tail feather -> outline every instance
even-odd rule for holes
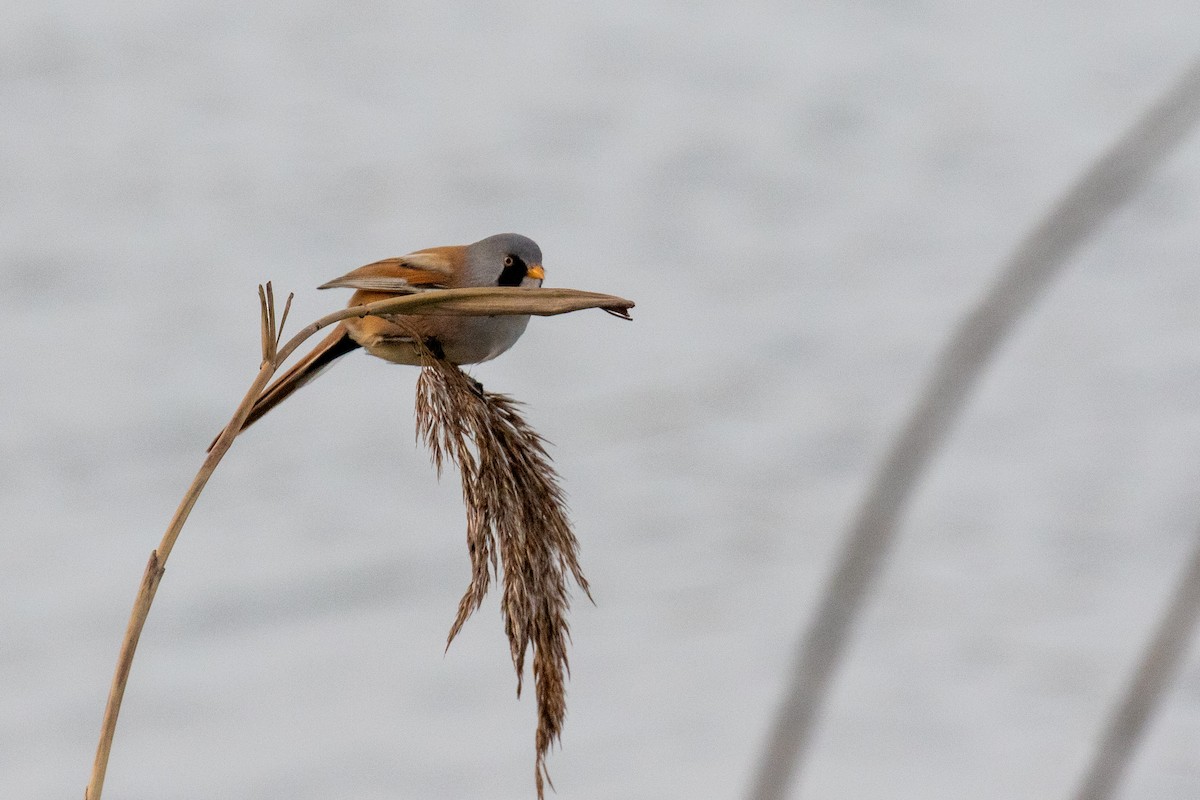
[[[342,356],[360,347],[350,336],[345,327],[340,325],[328,337],[323,340],[308,354],[298,361],[272,383],[256,401],[242,427],[243,431],[300,388],[312,380],[325,368]],[[209,446],[210,451],[215,444],[216,438]]]

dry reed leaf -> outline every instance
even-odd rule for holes
[[[494,576],[499,575],[502,583],[501,608],[520,695],[527,650],[532,646],[532,667],[537,705],[535,780],[539,799],[544,796],[543,782],[550,783],[544,757],[560,736],[565,714],[565,680],[568,673],[568,577],[591,597],[577,559],[578,544],[566,513],[565,498],[541,437],[519,416],[518,403],[507,396],[488,392],[462,370],[426,351],[416,393],[416,420],[418,436],[426,442],[439,475],[447,460],[457,464],[461,474],[472,576],[448,636],[447,648],[471,614],[480,606]]]
[[[408,294],[369,304],[363,308],[372,308],[371,314],[386,314],[389,306],[405,314],[425,314],[475,316],[502,314],[525,314],[549,316],[593,308],[599,308],[615,316],[630,320],[629,311],[635,304],[631,301],[611,295],[557,287],[506,287],[492,286],[451,289],[420,289]]]

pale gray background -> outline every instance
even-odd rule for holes
[[[6,342],[0,396],[0,798],[81,796],[119,640],[143,565],[204,453],[258,367],[256,282],[298,292],[292,319],[302,324],[346,300],[312,287],[376,258],[514,229],[541,242],[550,284],[612,292],[638,301],[633,324],[592,312],[534,322],[513,352],[473,371],[487,386],[522,398],[564,475],[597,605],[576,602],[567,732],[549,764],[561,798],[736,798],[746,790],[792,655],[857,499],[948,333],[1031,224],[1196,56],[1200,22],[1193,2],[631,2],[553,4],[230,3],[23,3],[0,12],[0,330]],[[829,798],[1061,798],[1073,787],[1200,526],[1200,137],[1195,138],[1080,253],[1002,353],[921,489],[837,685],[798,796]],[[142,643],[118,732],[105,798],[530,798],[533,794],[533,698],[518,701],[494,600],[443,657],[443,641],[468,574],[456,478],[437,483],[411,429],[413,371],[354,356],[272,415],[231,450],[175,549]],[[1193,650],[1126,783],[1126,798],[1200,797],[1200,659]]]

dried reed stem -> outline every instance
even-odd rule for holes
[[[117,720],[138,642],[171,551],[200,494],[246,419],[255,401],[264,389],[277,368],[276,354],[281,330],[275,327],[274,299],[271,284],[267,283],[265,287],[259,286],[262,360],[261,368],[225,430],[211,449],[177,509],[157,549],[152,552],[141,582],[122,643],[104,715],[101,734],[89,782],[85,792],[85,800],[100,800],[116,727]],[[285,319],[291,300],[290,294],[284,314]]]
[[[592,308],[599,308],[611,314],[628,319],[628,311],[636,305],[631,301],[611,295],[559,288],[483,287],[477,288],[423,290],[333,312],[324,316],[302,329],[286,344],[279,348],[279,361],[284,361],[302,342],[322,328],[344,319],[371,315],[412,314],[440,314],[473,316],[525,314],[551,316]]]
[[[526,652],[532,646],[532,665],[539,722],[535,738],[535,781],[539,799],[549,778],[544,759],[550,747],[559,740],[565,715],[565,679],[568,672],[568,576],[591,598],[577,559],[577,541],[570,527],[564,496],[542,439],[520,416],[517,403],[507,396],[486,391],[459,368],[426,352],[417,388],[416,413],[418,435],[426,442],[439,475],[448,460],[459,466],[467,518],[467,537],[473,575],[447,639],[447,648],[469,616],[480,606],[494,575],[499,572],[503,583],[501,606],[520,696]]]
[[[497,314],[533,314],[547,316],[595,307],[626,318],[634,303],[613,296],[567,289],[528,289],[486,288],[427,291],[339,310],[310,323],[281,347],[282,329],[291,308],[291,294],[277,323],[272,285],[259,286],[262,366],[226,428],[210,448],[207,457],[187,490],[156,550],[152,552],[139,587],[122,643],[105,710],[100,738],[84,800],[100,800],[122,700],[137,646],[167,560],[199,495],[243,426],[253,406],[280,365],[309,337],[329,325],[346,318],[377,313],[492,315]],[[557,696],[558,712],[539,724],[538,788],[540,796],[544,752],[558,735],[563,715],[561,670],[566,668],[565,645],[559,640],[568,633],[562,615],[566,608],[564,589],[563,603],[536,617],[532,637],[536,650],[534,670],[539,689],[539,708],[555,708],[551,702]],[[529,469],[550,476],[548,496],[561,505],[561,495],[540,444],[536,445],[542,461],[528,451]],[[574,540],[563,516],[562,528],[570,539],[569,561],[562,561],[557,568],[567,566],[586,592],[586,586],[574,560]],[[530,432],[512,411],[508,436],[527,445]],[[556,655],[549,665],[540,654],[545,651]],[[546,703],[541,703],[543,683],[546,687]]]

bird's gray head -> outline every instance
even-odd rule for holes
[[[541,285],[544,275],[541,250],[535,242],[527,237],[512,232],[491,236],[468,246],[468,258],[473,280],[478,285],[520,286],[537,287]]]

